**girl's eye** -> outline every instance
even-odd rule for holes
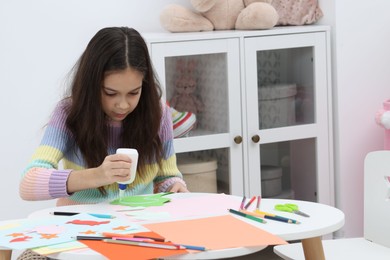
[[[117,93],[113,93],[103,92],[108,96],[115,96],[116,94]]]
[[[139,94],[141,92],[138,90],[134,92],[130,92],[129,94],[133,96],[135,96]]]

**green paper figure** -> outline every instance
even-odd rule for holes
[[[110,202],[110,204],[117,205],[136,207],[162,206],[165,203],[170,201],[170,199],[161,197],[171,193],[159,193],[157,194],[144,195],[130,196],[124,197],[121,199],[116,199]]]

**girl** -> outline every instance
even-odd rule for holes
[[[118,198],[118,181],[125,181],[129,179],[131,161],[126,155],[114,154],[117,148],[136,148],[139,153],[139,158],[136,179],[125,191],[126,196],[168,191],[175,192],[189,192],[176,165],[176,158],[173,147],[172,121],[169,109],[161,99],[161,89],[154,74],[147,47],[142,37],[136,30],[125,27],[112,27],[100,30],[91,40],[73,70],[73,78],[70,95],[58,103],[47,126],[44,136],[23,174],[20,186],[20,196],[26,200],[40,200],[58,198],[57,205],[95,203]],[[63,169],[58,169],[58,164],[62,159]]]

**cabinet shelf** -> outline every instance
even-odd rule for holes
[[[229,134],[210,134],[212,135],[207,135],[188,137],[174,139],[174,145],[176,154],[177,153],[190,152],[194,151],[207,150],[217,149],[230,147],[232,142]]]
[[[315,124],[309,124],[311,125],[293,126],[269,129],[259,130],[260,143],[263,144],[288,141],[292,140],[296,140],[310,138],[314,138],[318,136],[319,126]]]

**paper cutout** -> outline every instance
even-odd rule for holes
[[[115,219],[103,221],[86,213],[81,213],[77,215],[68,217],[57,216],[44,219],[26,219],[20,220],[18,225],[13,228],[4,229],[0,230],[0,246],[13,249],[20,249],[33,248],[57,244],[74,241],[74,237],[88,233],[102,234],[104,232],[129,233],[134,233],[148,230],[142,226],[134,223],[129,224],[127,220]]]
[[[29,240],[33,238],[34,237],[27,236],[23,236],[21,237],[20,237],[13,239],[10,240],[10,243],[21,242],[29,241]]]
[[[94,226],[98,225],[107,224],[111,222],[109,221],[95,221],[87,220],[83,220],[75,219],[77,220],[73,220],[66,223],[67,224],[83,225]]]
[[[41,255],[47,255],[71,250],[88,248],[86,245],[80,242],[76,241],[71,241],[73,242],[69,242],[58,244],[47,246],[36,248],[33,249],[33,251]]]
[[[165,205],[163,204],[170,201],[170,199],[168,198],[163,198],[161,197],[170,193],[159,193],[157,194],[142,195],[134,196],[130,196],[124,197],[120,199],[116,199],[110,202],[110,204],[118,205],[135,207],[140,206],[147,207],[154,206],[158,206]]]
[[[217,215],[226,215],[229,208],[238,209],[241,202],[234,197],[223,194],[207,194],[187,198],[179,199],[172,199],[171,202],[159,207],[151,207],[147,209],[147,212],[168,212],[172,217],[177,218],[183,218],[199,216],[203,217],[207,214],[208,216]]]
[[[149,224],[143,225],[147,228],[161,235],[172,242],[180,244],[188,244],[192,245],[203,246],[209,249],[220,249],[240,247],[265,246],[270,245],[287,244],[287,242],[280,238],[272,234],[229,215],[220,216],[205,218]]]
[[[18,223],[13,222],[15,223],[8,223],[4,225],[0,226],[0,231],[3,230],[14,228],[20,226],[20,224]]]
[[[117,260],[130,259],[135,260],[156,259],[176,255],[185,254],[189,252],[186,250],[172,250],[168,249],[152,248],[135,246],[123,245],[108,243],[100,241],[93,241],[81,240],[82,244],[83,243],[93,250],[103,255],[111,260]],[[151,237],[162,237],[157,234],[153,232],[142,233],[142,234]],[[141,234],[140,232],[136,234]]]

